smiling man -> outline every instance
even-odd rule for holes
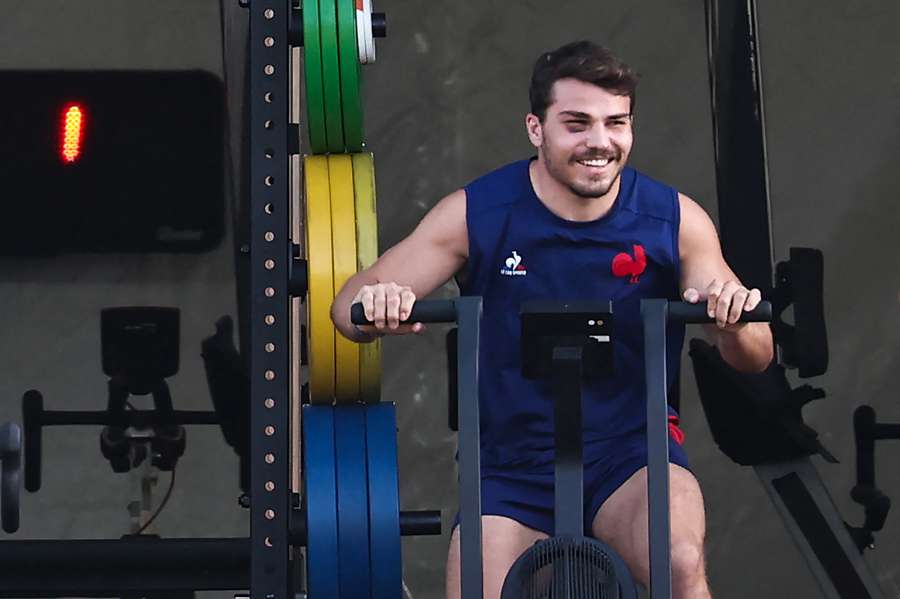
[[[497,599],[509,568],[520,554],[553,531],[553,394],[550,386],[521,377],[519,307],[523,301],[538,299],[611,299],[616,317],[614,376],[586,384],[583,394],[585,532],[611,545],[624,559],[637,580],[646,585],[649,574],[647,535],[646,419],[643,380],[643,344],[639,312],[640,299],[653,296],[706,303],[717,324],[709,329],[724,359],[740,371],[762,371],[774,356],[768,325],[736,323],[741,311],[756,307],[761,292],[745,288],[724,261],[714,225],[701,207],[684,195],[626,165],[632,146],[636,75],[607,49],[590,42],[576,42],[542,55],[535,64],[530,91],[531,110],[524,123],[538,156],[502,167],[440,200],[411,235],[389,250],[373,266],[350,279],[335,300],[331,315],[341,334],[363,343],[381,335],[420,332],[422,324],[406,322],[416,298],[425,296],[464,269],[463,294],[484,297],[480,375],[482,494],[486,599]],[[689,469],[674,411],[670,428],[673,593],[678,598],[709,598],[704,556],[705,515],[700,487]],[[459,535],[454,527],[447,565],[447,597],[459,597]],[[684,331],[669,336],[670,382],[678,368]],[[348,318],[351,303],[361,302],[374,327],[354,327]]]

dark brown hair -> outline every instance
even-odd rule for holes
[[[535,63],[529,91],[531,110],[542,122],[545,120],[547,108],[553,101],[552,92],[554,83],[559,79],[572,78],[596,85],[616,95],[627,96],[631,101],[630,110],[633,114],[638,74],[606,48],[591,41],[577,41],[565,45],[553,51],[542,54]]]

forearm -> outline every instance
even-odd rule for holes
[[[374,340],[378,337],[360,331],[350,320],[350,310],[351,304],[356,295],[364,285],[372,285],[379,282],[375,276],[364,270],[349,278],[333,301],[331,312],[331,318],[337,329],[341,334],[350,340],[359,343],[366,343]]]
[[[739,371],[751,373],[766,370],[775,355],[771,330],[767,323],[750,323],[736,331],[725,331],[714,327],[715,343],[724,361]]]

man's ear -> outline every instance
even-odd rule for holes
[[[526,115],[525,121],[526,129],[530,141],[535,148],[540,148],[543,144],[543,135],[542,124],[540,120],[536,115],[530,113]]]

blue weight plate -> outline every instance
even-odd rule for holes
[[[399,481],[398,472],[396,416],[394,404],[384,402],[368,406],[366,413],[366,426],[369,501],[371,573],[372,599],[396,599],[402,596],[402,566],[399,515]]]
[[[309,595],[318,599],[339,599],[339,581],[337,491],[335,459],[335,447],[334,408],[329,405],[305,405],[302,412],[302,429],[304,492],[307,526],[307,576]]]
[[[335,452],[336,457],[339,554],[340,594],[342,598],[356,598],[368,595],[370,583],[369,528],[369,515],[366,452],[366,407],[361,405],[342,405],[334,407]]]

